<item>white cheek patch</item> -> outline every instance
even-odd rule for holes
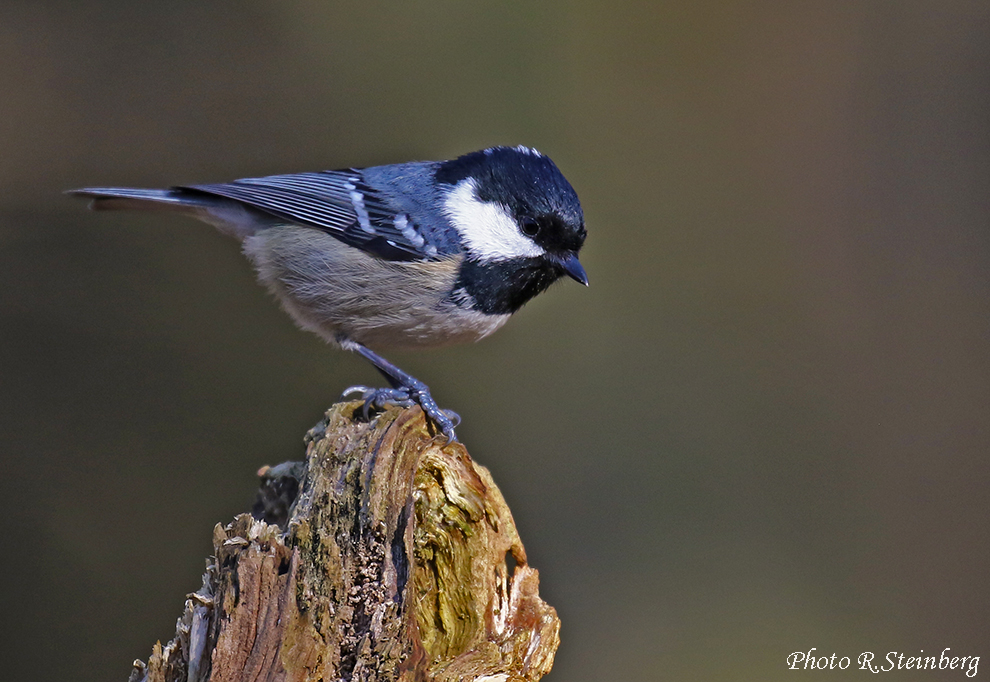
[[[503,205],[479,200],[476,194],[476,181],[471,177],[458,182],[445,196],[444,210],[463,239],[469,253],[481,262],[503,261],[515,258],[532,258],[544,255],[545,251],[528,237],[521,233],[515,220]]]

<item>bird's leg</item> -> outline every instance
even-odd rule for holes
[[[392,388],[371,388],[363,386],[354,386],[347,389],[343,395],[360,393],[364,401],[363,414],[367,418],[371,409],[380,409],[389,404],[395,404],[407,407],[417,403],[451,443],[456,441],[455,426],[460,423],[460,417],[454,412],[441,409],[434,400],[427,385],[404,371],[363,345],[349,340],[342,340],[341,345],[346,349],[356,352],[368,360],[389,382]]]

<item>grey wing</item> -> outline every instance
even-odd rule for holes
[[[177,189],[204,193],[231,199],[280,218],[326,231],[346,243],[388,260],[436,260],[448,254],[441,244],[435,243],[429,231],[420,229],[406,213],[390,207],[388,201],[363,181],[359,170],[327,171],[242,179],[227,183],[182,186]]]

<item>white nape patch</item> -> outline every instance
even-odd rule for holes
[[[515,149],[520,152],[524,154],[539,157],[543,156],[539,151],[534,148],[527,147],[523,145],[518,145]]]
[[[475,178],[465,178],[446,193],[444,204],[444,212],[450,219],[465,243],[466,248],[473,257],[482,262],[504,261],[514,258],[532,258],[544,255],[544,250],[521,232],[515,220],[503,205],[479,200],[476,191],[477,184]]]
[[[370,222],[370,218],[364,203],[364,195],[356,190],[356,186],[348,182],[344,186],[349,192],[353,207],[357,216],[359,224],[362,230],[369,234],[376,235],[376,231]]]

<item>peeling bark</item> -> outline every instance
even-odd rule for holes
[[[559,621],[553,608],[538,598],[538,572],[529,566],[509,509],[486,469],[474,463],[460,443],[440,447],[419,408],[390,409],[368,423],[355,419],[356,403],[336,404],[307,436],[307,461],[263,469],[259,500],[253,511],[214,531],[214,550],[200,590],[189,596],[174,639],[165,646],[156,644],[147,664],[136,660],[129,682],[279,681],[354,680],[380,681],[537,680],[550,670],[558,643]]]

